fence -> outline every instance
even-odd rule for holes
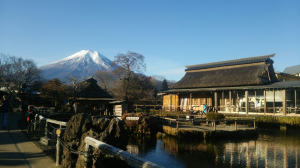
[[[49,145],[56,149],[55,155],[56,161],[56,166],[59,166],[61,164],[62,154],[62,147],[64,147],[72,153],[85,156],[85,167],[87,168],[91,167],[92,162],[91,158],[93,157],[91,154],[91,147],[97,148],[104,152],[112,155],[119,159],[120,159],[126,162],[130,165],[134,167],[141,168],[158,168],[162,167],[154,163],[150,162],[131,154],[127,152],[90,137],[86,137],[85,141],[86,145],[86,151],[83,152],[79,151],[72,151],[60,138],[62,132],[65,131],[65,127],[67,126],[68,122],[64,122],[46,118],[41,115],[36,114],[34,123],[33,121],[31,126],[32,134],[35,139],[38,134],[41,143],[45,145]]]

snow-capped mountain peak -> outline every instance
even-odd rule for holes
[[[112,67],[111,68],[112,61],[108,59],[108,58],[96,51],[88,50],[82,50],[72,55],[58,61],[39,67],[43,72],[43,74],[46,79],[50,79],[57,78],[62,79],[68,77],[72,75],[74,76],[78,76],[80,78],[86,78],[93,75],[96,71],[103,70],[112,70],[116,68],[116,66]]]

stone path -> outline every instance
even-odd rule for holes
[[[0,128],[0,167],[3,168],[17,167],[20,168],[52,168],[56,167],[55,165],[55,161],[48,156],[22,133],[22,130],[18,126],[18,121],[21,117],[21,113],[9,113],[8,122],[6,129],[2,129],[2,125]]]

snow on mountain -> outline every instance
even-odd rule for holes
[[[58,61],[39,67],[43,72],[43,75],[45,79],[51,79],[58,78],[63,81],[66,81],[68,77],[72,75],[82,79],[84,79],[88,77],[93,75],[96,71],[103,70],[112,70],[116,68],[116,66],[112,67],[111,68],[112,61],[107,58],[98,52],[96,51],[86,50],[82,50],[70,56]]]

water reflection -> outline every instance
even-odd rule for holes
[[[213,142],[201,141],[196,139],[184,140],[179,140],[172,137],[167,137],[163,139],[159,139],[147,137],[132,137],[129,141],[127,148],[127,151],[131,153],[165,167],[174,167],[178,168],[185,167],[259,167],[298,167],[300,159],[298,156],[300,149],[300,132],[289,132],[273,131],[267,130],[269,131],[260,131],[257,139],[233,141],[225,141]]]

